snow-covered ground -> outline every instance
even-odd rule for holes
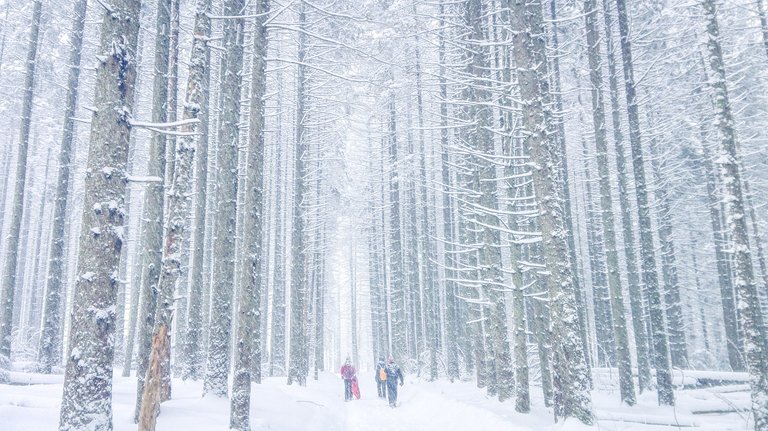
[[[638,405],[630,408],[621,405],[609,373],[597,371],[595,382],[601,389],[593,392],[597,421],[595,427],[588,427],[572,420],[555,424],[550,409],[543,407],[538,388],[534,388],[534,406],[532,414],[515,414],[513,401],[501,403],[487,396],[471,382],[425,382],[413,376],[407,377],[400,393],[401,405],[396,409],[389,408],[386,402],[377,398],[373,375],[361,375],[361,400],[343,402],[343,383],[338,376],[328,373],[321,374],[318,381],[310,380],[307,387],[287,386],[284,378],[267,378],[262,385],[254,385],[252,401],[252,426],[254,430],[299,431],[419,431],[584,430],[649,431],[681,427],[715,431],[753,429],[749,412],[701,414],[706,411],[746,410],[749,406],[748,387],[742,384],[702,389],[677,390],[678,404],[675,408],[657,407],[655,393],[645,393],[640,396]],[[0,431],[56,430],[63,378],[59,376],[47,376],[16,371],[11,374],[13,385],[0,385]],[[182,431],[226,430],[228,426],[228,399],[202,398],[202,383],[174,380],[173,399],[163,404],[157,430]],[[115,431],[136,430],[132,420],[135,395],[135,379],[116,377],[113,398]]]

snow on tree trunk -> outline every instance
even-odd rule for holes
[[[584,174],[586,210],[586,234],[590,264],[595,335],[596,340],[595,347],[597,351],[597,366],[608,367],[614,365],[616,361],[615,354],[615,345],[614,334],[612,330],[612,311],[609,306],[610,300],[603,234],[597,214],[602,212],[595,209],[592,188],[591,172],[589,167],[586,143],[582,138],[583,151],[585,162]]]
[[[74,137],[74,116],[77,105],[81,55],[82,50],[87,0],[79,0],[75,4],[70,55],[69,62],[70,66],[67,84],[67,94],[61,145],[59,155],[59,163],[52,232],[52,240],[47,275],[46,291],[43,306],[43,320],[38,355],[39,371],[45,373],[50,373],[52,367],[60,362],[60,331],[62,322],[61,307],[61,298],[64,281],[64,272],[65,229],[72,148]]]
[[[505,6],[510,8],[510,28],[512,36],[512,55],[515,62],[523,112],[523,124],[531,154],[532,173],[536,198],[541,214],[539,218],[546,265],[549,275],[549,305],[552,315],[552,345],[555,416],[564,418],[575,417],[587,424],[594,422],[589,389],[590,383],[589,370],[585,361],[578,317],[576,293],[571,269],[563,206],[561,182],[563,173],[559,166],[564,156],[558,144],[549,106],[545,106],[543,102],[549,88],[546,62],[535,62],[536,58],[546,58],[546,54],[534,52],[538,45],[534,43],[533,38],[542,36],[532,34],[533,29],[541,26],[542,16],[540,0],[504,0]]]
[[[194,225],[192,244],[194,248],[189,266],[191,273],[188,292],[188,311],[183,340],[180,368],[182,378],[197,380],[203,376],[203,362],[201,345],[202,339],[202,330],[203,262],[206,239],[206,193],[207,187],[209,114],[210,90],[210,51],[208,42],[211,32],[211,24],[209,16],[211,9],[211,0],[197,0],[195,6],[194,38],[193,40],[186,100],[184,108],[184,116],[201,120],[197,128],[199,135],[196,140],[195,161],[195,192]],[[186,318],[180,314],[179,319]]]
[[[179,278],[182,274],[183,248],[189,244],[189,235],[186,227],[190,212],[194,159],[198,135],[198,121],[187,123],[181,127],[182,136],[173,157],[176,161],[172,177],[167,197],[167,218],[164,233],[162,264],[157,293],[157,307],[152,339],[152,345],[142,398],[139,425],[139,430],[154,430],[160,403],[170,398],[171,386],[170,378],[171,326],[174,309],[174,289]],[[203,94],[203,82],[207,67],[205,60],[205,42],[196,37],[193,41],[193,57],[190,62],[191,66],[183,115],[183,120],[198,120]]]
[[[525,282],[521,262],[523,258],[523,245],[527,240],[523,222],[517,214],[525,213],[519,199],[526,191],[525,183],[530,175],[530,170],[514,162],[519,160],[516,153],[516,149],[523,149],[520,140],[512,137],[512,116],[509,112],[502,115],[502,127],[509,136],[503,138],[502,148],[505,156],[509,158],[505,166],[504,175],[508,184],[507,196],[510,214],[509,219],[509,227],[511,231],[519,233],[511,235],[510,259],[511,263],[513,289],[512,296],[513,318],[515,382],[515,408],[517,412],[524,413],[530,412],[530,382],[528,360],[528,353],[526,317]],[[509,65],[508,53],[505,53],[505,71],[504,82],[511,82],[511,69]],[[505,94],[504,106],[510,106],[509,95]]]
[[[449,153],[448,108],[448,92],[446,74],[446,23],[443,17],[440,21],[438,54],[439,70],[439,101],[440,123],[440,177],[442,181],[443,228],[442,237],[444,251],[442,256],[445,306],[445,342],[447,375],[451,381],[460,378],[459,355],[459,316],[457,300],[457,285],[455,278],[456,259],[453,252],[455,240],[453,213],[454,203],[451,194],[451,177],[449,167],[450,160]],[[444,1],[440,0],[438,16],[445,17],[445,8]]]
[[[381,226],[379,222],[379,215],[377,211],[371,209],[370,216],[370,226],[368,234],[369,274],[369,283],[371,306],[373,360],[377,361],[385,356],[388,352],[386,317],[387,310],[385,300],[386,293],[384,280],[385,276],[382,266],[384,255],[379,241]],[[378,193],[375,187],[371,192],[372,199],[371,207],[380,206],[381,193]],[[370,172],[376,172],[375,168],[371,162]],[[369,145],[373,142],[369,136]]]
[[[712,89],[714,105],[719,135],[719,141],[715,160],[723,186],[723,200],[726,206],[727,229],[731,236],[735,265],[735,273],[734,286],[737,298],[737,304],[745,339],[746,366],[749,372],[752,400],[752,409],[756,431],[768,431],[768,340],[759,301],[754,275],[749,242],[740,168],[740,163],[734,127],[734,120],[730,103],[722,52],[715,0],[702,0],[701,3],[706,21],[707,31],[708,65],[712,74],[709,83]]]
[[[470,50],[466,72],[469,80],[464,96],[470,105],[462,110],[463,117],[471,124],[466,132],[468,149],[473,151],[469,162],[478,172],[475,192],[478,196],[477,206],[474,210],[477,214],[479,234],[477,240],[479,248],[478,264],[481,295],[488,298],[489,306],[489,318],[486,330],[488,335],[486,359],[493,364],[493,374],[489,373],[489,386],[502,402],[512,397],[514,382],[514,374],[507,332],[507,318],[502,267],[500,224],[498,215],[498,187],[496,179],[496,164],[491,160],[495,153],[492,131],[492,110],[481,105],[491,102],[491,97],[487,82],[490,77],[488,71],[490,67],[486,58],[488,50],[481,45],[485,39],[483,32],[483,9],[480,0],[467,0],[466,6],[465,24],[471,32],[468,34]]]
[[[256,354],[261,347],[259,329],[259,309],[264,277],[262,270],[263,251],[262,238],[264,199],[264,176],[265,172],[264,153],[264,100],[266,89],[267,28],[265,24],[269,12],[270,4],[269,0],[259,0],[253,13],[259,17],[254,20],[253,53],[251,79],[250,121],[246,170],[245,211],[243,237],[245,259],[244,270],[238,295],[237,312],[237,334],[235,339],[233,380],[230,410],[230,429],[246,431],[250,431],[250,400],[252,373],[255,366],[260,368],[261,364],[253,364]]]
[[[560,150],[564,156],[561,163],[562,187],[566,233],[568,238],[569,256],[574,288],[576,293],[577,309],[580,330],[579,334],[583,347],[582,349],[587,367],[590,367],[590,361],[588,335],[587,310],[584,289],[581,282],[578,260],[576,252],[572,211],[572,205],[569,176],[570,176],[566,145],[565,121],[563,119],[563,93],[561,83],[560,60],[562,54],[559,50],[557,4],[556,0],[549,0],[550,14],[549,18],[552,26],[551,33],[551,47],[547,46],[543,19],[539,26],[532,28],[537,37],[532,40],[535,46],[534,53],[537,62],[551,61],[552,69],[550,80],[554,90],[549,94],[545,94],[544,104],[549,105],[554,102],[553,116],[558,128],[557,138]],[[549,61],[545,55],[548,49],[552,49],[553,53]]]
[[[172,345],[172,350],[177,351],[177,346],[183,346],[188,304],[188,265],[190,256],[191,224],[191,211],[187,211],[187,215],[181,238],[182,243],[181,250],[179,273],[173,293],[175,304],[173,327],[171,335],[176,338]],[[168,122],[175,123],[178,117],[179,58],[180,0],[173,0],[171,11],[170,44],[168,84]],[[175,134],[170,134],[166,152],[169,162],[166,168],[166,177],[169,181],[173,180],[176,169],[176,162],[178,139]],[[163,372],[171,373],[170,355],[164,359],[169,362],[163,366]],[[175,375],[180,375],[181,367],[174,367]],[[162,380],[170,382],[170,374]],[[173,359],[175,365],[178,361],[178,354]],[[170,398],[170,394],[163,394],[163,398]],[[189,177],[189,181],[193,181],[193,172]],[[163,389],[170,391],[170,384]],[[166,188],[166,196],[170,189]]]
[[[595,147],[598,170],[600,195],[600,209],[608,275],[608,287],[610,295],[610,304],[613,321],[613,331],[619,371],[619,382],[622,401],[632,406],[636,403],[632,373],[627,326],[617,248],[608,156],[608,144],[604,103],[602,64],[600,49],[600,37],[597,22],[599,13],[596,0],[585,0],[584,6],[593,113],[593,122],[595,137]]]
[[[275,195],[275,223],[274,228],[275,232],[274,242],[275,246],[274,251],[275,257],[273,273],[272,312],[271,342],[270,357],[269,361],[270,365],[269,376],[286,376],[285,342],[286,320],[286,293],[284,241],[285,237],[285,220],[284,201],[286,176],[283,171],[287,163],[282,159],[286,156],[281,143],[276,150],[276,172],[276,179],[277,189]]]
[[[672,383],[666,323],[659,290],[659,284],[647,191],[640,122],[630,38],[629,20],[625,0],[616,0],[624,71],[631,154],[634,174],[640,236],[642,275],[648,302],[655,368],[659,403],[663,405],[674,405],[675,400]]]
[[[226,50],[223,55],[221,74],[221,108],[218,135],[217,187],[216,196],[217,205],[214,232],[213,257],[213,274],[211,299],[210,332],[208,343],[208,354],[204,384],[204,393],[220,397],[227,397],[227,384],[230,362],[230,344],[232,325],[232,304],[234,291],[235,251],[238,183],[237,178],[241,88],[243,62],[243,38],[244,18],[233,18],[224,20],[224,30],[222,45]],[[224,4],[223,15],[228,16],[242,15],[245,4],[244,0],[226,0]]]
[[[129,377],[133,361],[134,345],[135,344],[142,272],[141,259],[141,249],[140,239],[142,223],[141,217],[137,217],[135,232],[131,227],[130,215],[136,213],[139,206],[137,195],[130,185],[126,192],[126,215],[128,219],[124,233],[126,245],[121,255],[120,272],[121,282],[126,284],[123,295],[130,289],[130,304],[128,310],[128,325],[127,332],[120,337],[121,327],[117,327],[116,343],[122,338],[124,346],[116,345],[115,355],[122,354],[123,369],[121,375],[125,377]],[[143,87],[142,70],[143,47],[145,38],[139,33],[136,62],[137,77],[134,90],[135,94],[140,94]],[[136,134],[132,134],[129,146],[129,159],[127,167],[129,174],[135,170],[137,157]],[[139,97],[134,97],[133,112],[137,109]],[[131,280],[127,279],[129,271]],[[130,259],[130,270],[128,268]]]
[[[390,209],[389,234],[389,271],[390,275],[389,284],[389,308],[391,315],[391,354],[399,361],[404,361],[407,355],[405,308],[404,276],[403,265],[401,222],[401,215],[400,186],[401,178],[398,171],[399,164],[398,151],[397,121],[394,94],[389,94],[387,106],[387,141],[389,169],[389,195],[388,204]]]
[[[112,411],[111,407],[115,320],[115,300],[120,281],[118,277],[120,253],[123,245],[124,199],[126,190],[131,108],[134,96],[135,64],[141,2],[136,0],[111,0],[111,10],[104,10],[96,76],[94,104],[96,109],[91,120],[90,148],[85,183],[82,228],[79,241],[78,276],[76,282],[59,430],[112,430]]]
[[[306,383],[307,370],[306,343],[306,301],[306,271],[307,257],[305,247],[305,225],[306,167],[308,151],[304,125],[307,120],[306,67],[305,62],[307,51],[306,21],[305,4],[303,0],[300,4],[298,25],[301,30],[298,36],[297,101],[294,169],[294,177],[291,252],[291,280],[290,325],[288,363],[288,385],[296,382],[303,387]]]
[[[16,287],[18,258],[20,250],[21,228],[26,190],[25,188],[32,108],[35,88],[35,75],[42,8],[42,0],[35,0],[32,15],[29,44],[26,61],[25,79],[23,91],[24,95],[21,115],[20,136],[17,157],[17,164],[12,207],[10,230],[6,233],[7,241],[5,246],[6,254],[4,262],[2,286],[0,290],[0,357],[4,357],[10,364],[11,352],[11,338],[14,316],[14,295]]]
[[[633,328],[635,340],[638,374],[638,391],[651,390],[652,380],[650,365],[648,339],[643,308],[643,301],[637,264],[637,260],[629,194],[628,177],[624,147],[624,137],[621,129],[618,76],[613,38],[613,25],[614,19],[610,5],[612,0],[603,0],[603,8],[605,24],[605,34],[609,84],[611,99],[612,120],[619,194],[619,205],[621,213],[624,243],[624,251]]]
[[[405,248],[403,252],[404,272],[404,283],[406,311],[406,328],[408,357],[414,360],[418,368],[421,369],[421,354],[423,346],[422,328],[420,324],[422,307],[419,291],[421,286],[419,276],[419,251],[416,192],[416,177],[413,166],[416,156],[414,152],[413,131],[412,119],[410,115],[405,118],[406,122],[406,152],[402,165],[404,195],[402,201],[404,212],[403,228]],[[406,110],[411,112],[411,103],[409,98],[406,103]]]
[[[158,285],[162,263],[162,243],[164,219],[166,171],[166,134],[156,131],[152,135],[149,149],[147,171],[148,176],[160,178],[161,181],[152,182],[147,185],[144,196],[142,234],[142,265],[141,296],[139,310],[139,321],[137,359],[137,393],[134,420],[138,423],[144,389],[145,379],[152,343],[152,336],[157,305]],[[152,100],[152,123],[163,123],[167,122],[168,100],[168,69],[171,10],[172,0],[158,0],[155,33],[154,70]]]
[[[436,238],[436,230],[430,218],[429,208],[434,205],[429,199],[430,180],[427,175],[427,167],[426,163],[427,153],[426,141],[424,134],[424,103],[422,91],[421,62],[418,46],[419,41],[417,37],[416,58],[417,109],[420,147],[419,164],[420,199],[421,213],[420,228],[422,241],[421,262],[421,278],[423,282],[423,294],[425,298],[426,317],[425,336],[429,352],[429,358],[430,380],[435,381],[438,376],[438,361],[440,340],[439,327],[439,293],[436,281],[437,276],[435,267],[433,263],[436,259],[432,238]]]

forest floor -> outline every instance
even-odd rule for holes
[[[543,407],[539,388],[533,387],[534,405],[531,414],[519,414],[514,411],[514,400],[500,403],[475,387],[472,382],[424,381],[415,376],[406,377],[405,385],[400,388],[400,406],[393,409],[377,397],[373,375],[363,374],[360,379],[361,399],[348,402],[343,401],[343,383],[337,375],[322,372],[318,381],[310,380],[307,387],[287,386],[284,378],[266,378],[264,383],[253,387],[251,415],[253,430],[298,431],[453,431],[495,431],[506,430],[527,431],[595,430],[648,431],[670,429],[696,429],[716,431],[752,429],[751,414],[746,411],[749,407],[748,386],[736,382],[716,387],[678,390],[676,408],[657,406],[655,393],[649,392],[640,395],[637,406],[630,408],[619,404],[616,383],[610,370],[595,370],[597,390],[592,392],[597,420],[594,427],[587,427],[573,420],[554,424],[551,409]],[[15,370],[11,375],[12,385],[0,385],[0,431],[53,430],[57,428],[63,375],[47,376]],[[201,396],[202,382],[173,380],[173,399],[163,404],[157,430],[180,431],[227,430],[228,424],[229,400]],[[114,385],[114,430],[119,431],[136,430],[132,419],[135,396],[135,378],[116,377]],[[683,380],[679,373],[676,382],[689,384],[696,375],[713,378],[744,377],[733,373],[715,373],[689,372]]]

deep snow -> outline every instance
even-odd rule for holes
[[[655,424],[668,424],[714,431],[753,429],[749,412],[721,414],[694,415],[691,411],[741,409],[749,408],[748,388],[742,384],[714,388],[677,391],[678,404],[677,408],[657,407],[655,393],[645,393],[640,396],[638,406],[631,408],[620,405],[611,372],[596,370],[595,381],[600,390],[593,392],[597,421],[595,427],[587,427],[573,420],[554,424],[551,409],[543,407],[538,388],[533,387],[534,405],[532,414],[515,414],[513,401],[502,403],[487,396],[471,382],[425,382],[414,376],[406,376],[406,383],[400,390],[400,407],[393,409],[377,397],[372,373],[360,376],[361,399],[344,403],[342,381],[338,375],[323,372],[318,381],[309,380],[307,387],[287,386],[284,378],[267,378],[262,385],[253,385],[252,408],[252,426],[254,430],[299,431],[409,431],[496,431],[585,430],[648,431],[670,429]],[[11,374],[13,385],[0,385],[0,431],[55,430],[57,426],[63,378],[16,371]],[[229,401],[225,399],[202,397],[202,382],[173,380],[173,399],[163,404],[157,430],[184,431],[226,430],[228,426]],[[114,427],[116,431],[136,430],[132,420],[136,379],[116,376],[114,388]]]

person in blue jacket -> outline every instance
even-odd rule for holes
[[[396,407],[397,405],[398,380],[401,387],[404,382],[404,376],[402,371],[391,355],[385,368],[387,379],[387,394],[390,407]]]
[[[384,358],[380,357],[375,370],[375,380],[377,385],[378,397],[381,398],[386,398],[386,383],[387,381],[386,366]]]

